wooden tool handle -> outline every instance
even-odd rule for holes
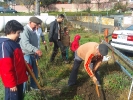
[[[99,89],[97,83],[96,85],[96,91],[99,98],[100,96]]]
[[[37,86],[41,91],[42,89],[37,80],[33,72],[32,70],[31,72],[31,70],[27,63],[26,64],[26,60],[25,62],[26,66],[29,73],[35,82]]]

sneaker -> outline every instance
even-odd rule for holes
[[[76,86],[77,84],[78,83],[74,83],[72,84],[68,84],[68,87]]]
[[[65,64],[69,64],[69,61],[64,61]]]
[[[101,87],[100,83],[99,85],[98,83],[98,87]]]
[[[37,88],[30,87],[31,90],[39,91],[39,89]]]

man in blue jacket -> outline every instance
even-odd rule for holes
[[[62,23],[65,17],[63,14],[61,14],[57,17],[58,18],[54,20],[56,21],[51,22],[50,26],[49,39],[49,40],[51,47],[54,42],[54,46],[52,54],[50,58],[50,62],[53,62],[55,58],[55,56],[56,56],[58,52],[58,48],[60,48],[62,56],[63,61],[66,63],[68,63],[66,56],[66,53],[65,48],[61,42],[61,21]]]

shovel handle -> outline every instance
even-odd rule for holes
[[[27,63],[26,64],[26,60],[25,62],[26,66],[29,73],[35,82],[37,86],[41,91],[42,89],[37,80],[33,72],[32,70],[31,72],[31,70]]]
[[[99,89],[97,83],[96,85],[96,91],[99,98],[100,96]]]

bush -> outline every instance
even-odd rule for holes
[[[127,9],[127,5],[129,4],[125,3],[127,4],[124,4],[120,2],[119,2],[115,4],[114,7],[115,10],[122,10],[120,11],[125,12]]]
[[[0,6],[4,7],[8,7],[8,4],[6,2],[2,2],[1,1]]]

